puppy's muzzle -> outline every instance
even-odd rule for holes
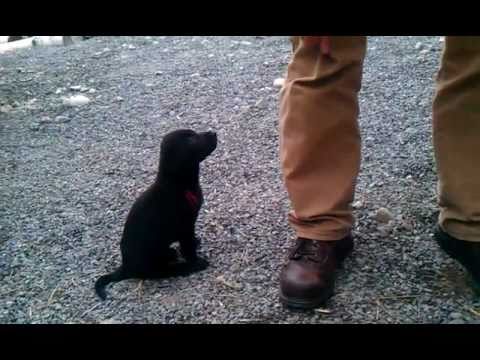
[[[208,152],[207,156],[215,150],[217,146],[217,134],[214,132],[212,131],[202,132],[201,134],[204,138],[206,142],[208,150]]]

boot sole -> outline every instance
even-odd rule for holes
[[[290,309],[295,310],[311,310],[320,307],[326,303],[330,297],[332,297],[334,292],[333,288],[325,291],[325,292],[321,297],[314,299],[308,300],[296,298],[291,298],[284,295],[280,292],[280,301],[282,305]]]

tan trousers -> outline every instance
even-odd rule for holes
[[[293,209],[288,217],[298,236],[316,240],[339,240],[349,233],[354,223],[351,206],[360,165],[361,141],[357,119],[359,110],[357,97],[361,86],[362,70],[366,49],[366,37],[331,37],[331,56],[322,56],[317,48],[304,46],[302,39],[297,37],[292,40],[294,49],[280,103],[280,157],[285,183]],[[439,181],[438,186],[440,214],[439,223],[443,230],[457,238],[470,241],[480,241],[480,156],[480,37],[446,37],[442,61],[437,80],[437,91],[433,106],[433,138]]]

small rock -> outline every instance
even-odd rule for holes
[[[419,52],[422,54],[426,54],[430,52],[432,50],[428,49],[423,49]]]
[[[274,80],[273,85],[273,86],[278,87],[283,87],[285,82],[285,79],[283,78],[278,78]]]
[[[412,221],[410,220],[405,219],[401,218],[403,219],[400,222],[400,229],[403,229],[407,231],[413,231],[414,229],[414,225]]]
[[[236,290],[240,290],[242,288],[241,284],[235,283],[236,282],[227,281],[223,275],[219,276],[214,280],[228,287]]]
[[[71,119],[66,116],[60,115],[55,117],[55,122],[60,123],[66,123],[70,121]]]
[[[314,310],[315,312],[323,314],[331,314],[332,312],[332,310],[325,308],[318,308]]]
[[[82,87],[79,85],[75,85],[77,86],[70,86],[70,90],[75,91],[80,91]]]
[[[394,227],[392,223],[386,223],[388,224],[383,224],[378,226],[378,233],[382,236],[388,236],[392,231]]]
[[[5,113],[7,113],[13,110],[13,107],[12,106],[7,104],[7,105],[0,106],[0,112]]]
[[[208,58],[213,58],[214,56],[214,54],[210,54],[209,53]]]
[[[116,320],[113,318],[109,319],[108,319],[100,321],[99,324],[121,324],[121,322],[117,320]]]
[[[357,201],[353,203],[352,206],[354,209],[358,209],[362,207],[363,205],[364,204],[360,201]]]
[[[241,41],[240,43],[243,45],[248,45],[246,46],[252,45],[252,43],[248,41]]]
[[[201,75],[199,73],[195,73],[190,75],[192,76],[190,77],[197,77]]]
[[[136,47],[132,45],[128,45],[128,49],[131,50],[137,49],[136,48]]]
[[[415,49],[418,50],[423,49],[424,47],[423,43],[421,42],[417,42],[415,46]]]
[[[156,71],[155,74],[156,75],[158,76],[163,74],[163,71]]]
[[[57,90],[56,88],[55,94],[57,94],[57,95],[61,93],[66,89],[64,88],[58,88]]]
[[[157,45],[160,43],[157,41],[153,41],[152,43],[153,45]]]
[[[107,47],[106,47],[101,51],[106,52],[107,52],[111,51],[111,49]]]
[[[463,315],[460,313],[456,312],[452,312],[450,315],[451,318],[454,319],[459,319],[463,318]]]
[[[67,106],[80,106],[88,104],[91,100],[87,97],[83,95],[75,95],[68,98],[64,98],[63,100],[63,104]]]
[[[82,86],[80,89],[81,92],[85,92],[89,91],[89,88],[87,87]]]
[[[41,117],[41,118],[39,122],[40,124],[43,123],[47,123],[51,122],[51,118],[48,116],[45,116]]]
[[[90,88],[88,92],[90,93],[94,93],[97,91],[93,88],[91,88],[91,90]]]
[[[386,223],[390,222],[393,218],[393,216],[391,212],[387,209],[382,207],[378,209],[375,215],[375,218],[377,222],[386,224]]]
[[[118,96],[115,98],[115,101],[120,102],[124,101],[124,99],[122,97]]]
[[[174,111],[170,111],[169,114],[170,116],[174,116],[175,114],[175,112]]]
[[[38,131],[40,128],[40,124],[36,123],[34,123],[30,125],[30,130],[34,131]]]

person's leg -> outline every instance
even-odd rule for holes
[[[444,250],[463,264],[472,274],[476,280],[480,282],[480,129],[480,37],[459,36],[461,37],[446,37],[441,66],[437,78],[437,90],[433,105],[433,138],[438,176],[438,198],[440,210],[439,223],[436,238]]]
[[[280,154],[284,180],[293,208],[289,216],[290,221],[299,236],[319,240],[339,240],[348,234],[353,224],[353,218],[350,205],[353,198],[355,183],[360,164],[360,136],[357,120],[358,110],[357,93],[360,89],[362,70],[362,63],[365,53],[366,41],[365,37],[331,37],[332,57],[321,56],[318,49],[303,46],[302,41],[297,38],[293,58],[289,65],[285,88],[282,91],[280,109]]]
[[[358,113],[357,95],[361,87],[362,67],[366,49],[366,37],[330,37],[331,56],[322,55],[319,48],[306,46],[301,38],[295,38],[293,59],[289,65],[286,82],[281,94],[280,111],[280,156],[284,180],[292,206],[288,219],[300,238],[281,277],[281,295],[286,303],[295,298],[298,302],[307,301],[306,307],[312,307],[329,295],[333,288],[333,271],[353,245],[349,236],[353,223],[351,205],[360,164],[360,136],[357,119]],[[332,261],[307,261],[311,259],[327,258]],[[316,255],[304,257],[305,253],[313,253]]]

